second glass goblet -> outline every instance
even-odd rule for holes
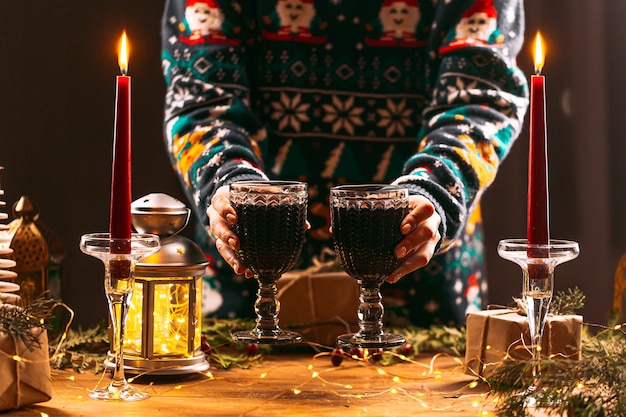
[[[337,340],[340,344],[351,347],[382,348],[397,346],[405,342],[405,338],[399,335],[384,332],[382,321],[384,311],[380,287],[391,272],[399,266],[401,260],[394,256],[394,248],[404,238],[399,227],[408,212],[408,189],[396,186],[373,184],[375,185],[345,185],[333,187],[330,192],[331,225],[335,248],[342,266],[347,273],[357,280],[360,288],[360,304],[358,312],[359,324],[359,332],[339,336]]]
[[[278,327],[280,304],[277,298],[277,287],[276,283],[281,276],[295,265],[300,256],[305,237],[308,196],[306,183],[294,181],[241,181],[230,184],[230,201],[237,214],[238,222],[232,227],[240,241],[238,255],[244,266],[252,272],[259,285],[255,304],[256,326],[250,331],[235,332],[232,336],[239,342],[272,344],[293,343],[301,340],[301,335],[295,332],[282,330]]]

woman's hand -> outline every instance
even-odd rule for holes
[[[235,273],[239,275],[244,274],[246,278],[252,278],[253,274],[241,262],[236,252],[239,248],[240,242],[236,234],[233,232],[232,227],[238,220],[237,215],[230,203],[229,192],[229,186],[227,185],[219,188],[214,195],[206,212],[209,219],[208,233],[215,241],[216,248],[226,262],[231,266]],[[307,231],[311,227],[309,222],[307,221],[305,226]]]
[[[432,203],[426,198],[422,196],[409,196],[409,207],[410,211],[401,224],[401,230],[405,237],[395,248],[394,253],[396,257],[402,260],[400,265],[387,279],[388,282],[395,283],[403,276],[427,265],[434,254],[435,249],[441,237],[439,231],[441,220]]]
[[[239,248],[240,243],[238,237],[232,230],[232,225],[236,224],[237,220],[237,215],[230,203],[229,194],[229,186],[227,185],[221,187],[216,191],[206,212],[209,219],[208,233],[215,240],[215,244],[217,249],[223,258],[232,268],[236,274],[240,275],[246,273],[246,270],[242,264],[236,252]]]

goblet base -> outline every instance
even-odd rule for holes
[[[263,332],[252,329],[251,331],[241,331],[233,333],[233,338],[236,342],[264,344],[287,344],[300,342],[302,338],[300,334],[296,332],[281,330],[273,331],[269,334],[264,334]]]
[[[337,343],[347,347],[376,348],[388,348],[402,345],[406,340],[404,337],[396,334],[384,333],[382,335],[378,335],[373,338],[365,338],[357,333],[351,333],[342,335],[337,338]]]
[[[115,386],[112,384],[105,388],[101,388],[90,391],[88,395],[90,398],[98,400],[109,400],[132,401],[137,401],[149,398],[149,394],[141,389],[136,388],[129,384],[126,383],[120,386]]]

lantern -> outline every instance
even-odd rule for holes
[[[131,217],[134,228],[140,233],[153,233],[161,237],[161,247],[158,253],[142,259],[136,264],[134,289],[129,306],[124,345],[124,367],[131,372],[146,372],[161,374],[180,374],[198,372],[208,369],[209,365],[201,348],[201,323],[202,279],[208,262],[203,252],[193,241],[177,234],[187,225],[190,211],[183,203],[165,194],[157,193],[148,195],[131,203]]]
[[[30,199],[26,196],[22,196],[13,206],[13,214],[15,218],[8,226],[7,234],[10,240],[10,248],[13,252],[9,256],[16,264],[14,271],[17,275],[15,282],[21,286],[20,294],[27,304],[47,291],[50,298],[60,300],[62,296],[62,262],[65,256],[65,250],[63,242],[57,237],[55,233],[39,220],[39,215]]]

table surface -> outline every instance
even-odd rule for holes
[[[288,353],[268,354],[257,364],[248,369],[211,369],[205,373],[180,376],[143,375],[133,381],[134,385],[143,387],[152,395],[149,399],[135,402],[101,401],[88,398],[88,391],[98,386],[107,386],[111,374],[95,374],[90,371],[80,374],[70,370],[52,370],[53,398],[47,402],[0,414],[14,416],[48,416],[52,417],[101,415],[114,417],[167,415],[172,416],[273,416],[281,415],[326,416],[340,414],[344,416],[406,416],[410,415],[465,416],[493,415],[494,407],[493,397],[488,395],[488,387],[483,384],[471,384],[476,379],[464,373],[463,359],[443,354],[431,355],[424,354],[411,361],[402,360],[388,366],[347,358],[338,366],[333,366],[327,353]]]

